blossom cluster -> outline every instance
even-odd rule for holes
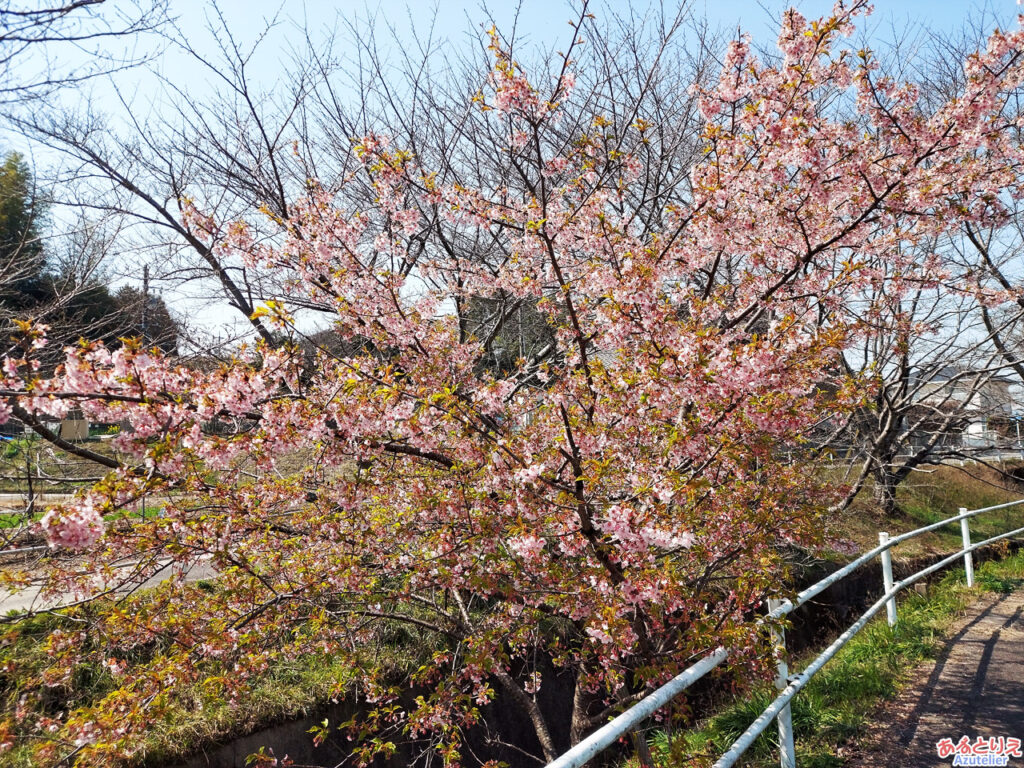
[[[47,513],[41,526],[53,545],[92,549],[93,568],[80,575],[55,571],[49,590],[145,581],[173,564],[171,582],[156,589],[156,607],[118,616],[119,640],[131,649],[172,637],[168,657],[137,673],[113,661],[121,687],[108,715],[91,717],[76,733],[102,765],[102,731],[144,733],[148,706],[161,689],[200,681],[231,702],[281,654],[327,654],[345,661],[370,713],[349,725],[367,763],[394,730],[431,739],[450,764],[458,761],[461,734],[501,690],[526,708],[552,666],[572,669],[583,720],[593,700],[621,701],[665,680],[709,648],[727,646],[735,664],[753,664],[765,655],[764,635],[749,617],[780,588],[783,545],[813,546],[822,540],[819,511],[832,491],[783,454],[829,413],[843,413],[864,394],[836,364],[838,352],[872,334],[872,296],[896,302],[909,285],[944,281],[941,258],[913,259],[910,248],[970,222],[1001,220],[1000,196],[1020,193],[1016,121],[999,106],[1024,78],[1024,32],[1001,32],[969,63],[965,93],[925,114],[912,88],[878,79],[869,57],[855,65],[841,46],[861,3],[839,4],[831,17],[810,24],[793,10],[784,17],[777,63],[759,62],[745,38],[730,45],[718,84],[696,92],[704,118],[703,153],[691,170],[692,201],[660,210],[653,227],[629,207],[644,186],[644,163],[587,134],[555,155],[535,138],[553,127],[575,81],[565,74],[547,99],[492,36],[495,64],[484,100],[525,166],[529,141],[539,150],[522,189],[441,183],[412,153],[373,133],[355,143],[359,191],[311,186],[268,238],[255,238],[249,224],[215,222],[183,201],[185,223],[196,237],[284,287],[258,310],[288,341],[256,343],[218,365],[190,365],[137,345],[75,347],[54,376],[38,376],[29,349],[3,366],[9,403],[42,420],[80,408],[90,420],[125,424],[115,443],[125,460],[87,495]],[[365,650],[391,643],[398,624],[430,637],[431,660],[410,673],[408,684],[430,692],[412,702],[366,660]],[[313,306],[332,318],[331,343],[302,338],[292,312]],[[103,516],[135,508],[146,493],[162,498],[159,517],[103,527]],[[198,562],[217,571],[217,587],[205,591],[186,579]],[[832,114],[824,90],[848,94],[857,119]],[[208,676],[199,660],[234,664],[231,676]],[[540,743],[545,744],[543,717],[530,710]],[[467,258],[452,243],[477,245]]]

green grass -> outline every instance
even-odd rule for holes
[[[836,768],[844,764],[836,749],[862,734],[880,702],[894,697],[914,667],[937,656],[948,628],[982,592],[1009,593],[1024,586],[1024,553],[1020,552],[1001,561],[987,561],[978,568],[975,589],[968,589],[963,582],[963,570],[952,570],[931,586],[927,599],[913,592],[899,601],[897,627],[889,629],[883,612],[854,637],[794,699],[792,709],[798,764],[803,768]],[[664,732],[655,733],[650,740],[654,757],[661,766],[692,766],[713,763],[777,695],[773,685],[762,684],[670,741]],[[738,765],[759,768],[778,765],[777,729],[773,723],[754,743]],[[813,659],[813,655],[794,665],[796,672]]]
[[[123,509],[111,514],[104,515],[104,520],[111,522],[124,519],[150,519],[162,515],[166,502],[162,500],[151,500],[146,501],[144,513],[141,505],[134,509]],[[23,512],[0,512],[0,530],[19,528],[24,527],[31,522],[38,522],[43,516],[49,505],[45,498],[37,501],[35,513],[29,521]]]
[[[18,512],[13,512],[11,513],[0,513],[0,529],[5,529],[16,528],[24,525],[28,522],[24,513]],[[35,515],[35,519],[38,519],[39,515]]]
[[[964,476],[956,467],[941,468],[948,475],[941,484],[932,482],[919,482],[908,484],[903,490],[901,504],[904,514],[911,520],[925,526],[957,514],[960,508],[978,509],[1020,499],[1023,494],[1020,489],[997,485],[998,481],[995,477],[991,478],[992,485]],[[1013,507],[985,513],[970,520],[972,536],[978,540],[1024,525],[1024,507]],[[958,523],[938,530],[934,534],[952,549],[958,548],[960,544],[960,527]]]

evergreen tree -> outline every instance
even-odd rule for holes
[[[45,207],[36,195],[33,175],[23,157],[15,152],[9,152],[0,166],[0,310],[4,314],[24,310],[47,300],[53,292],[46,277],[46,260],[40,235],[46,212]]]
[[[43,247],[42,235],[46,222],[46,208],[37,195],[32,171],[19,153],[7,153],[0,170],[0,336],[7,337],[15,319],[32,319],[49,326],[53,360],[48,362],[54,366],[63,346],[76,344],[80,339],[102,341],[109,346],[118,346],[120,338],[141,337],[147,345],[159,346],[165,353],[174,354],[177,347],[177,326],[161,299],[130,287],[121,288],[115,295],[104,280],[104,272],[98,266],[104,255],[91,236],[80,241],[72,237],[67,244],[68,258],[56,258]]]

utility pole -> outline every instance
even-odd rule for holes
[[[143,292],[141,314],[141,334],[144,341],[147,345],[150,341],[150,337],[148,323],[149,297],[149,271],[148,264],[143,266]]]

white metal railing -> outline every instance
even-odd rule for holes
[[[897,623],[896,595],[908,586],[962,558],[968,587],[974,584],[973,551],[1015,535],[1024,534],[1024,526],[973,544],[970,538],[969,519],[980,514],[1024,504],[1021,500],[974,510],[960,509],[958,515],[891,538],[884,532],[879,533],[879,545],[798,594],[791,600],[769,600],[768,613],[761,621],[780,618],[806,603],[826,589],[876,557],[880,558],[883,574],[884,594],[798,675],[790,677],[785,657],[785,641],[782,631],[772,635],[779,659],[776,680],[779,695],[714,764],[714,768],[730,768],[774,719],[778,722],[781,768],[796,768],[790,705],[791,700],[832,657],[885,606],[889,626]],[[579,768],[620,738],[634,729],[672,699],[724,661],[728,655],[727,649],[718,648],[634,705],[549,764],[545,768]],[[960,521],[963,549],[898,582],[893,581],[891,548],[917,536]]]

